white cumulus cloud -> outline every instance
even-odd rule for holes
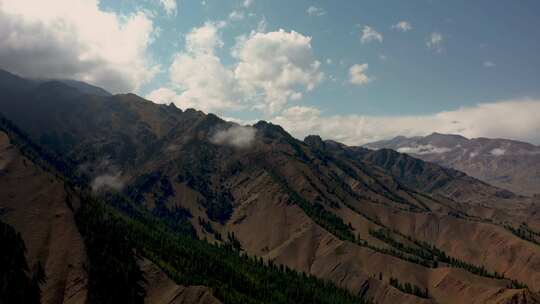
[[[356,85],[364,85],[372,81],[372,78],[368,77],[365,73],[368,68],[368,63],[363,63],[365,64],[356,64],[350,67],[349,70],[349,82]]]
[[[224,26],[224,24],[220,22],[206,22],[203,26],[196,28],[192,29],[186,36],[186,52],[197,54],[202,53],[213,53],[217,48],[221,48],[224,44],[218,32],[220,28]]]
[[[313,90],[322,80],[324,75],[320,70],[321,63],[314,58],[311,45],[311,37],[305,36],[294,31],[288,32],[281,29],[275,32],[261,33],[253,33],[248,38],[239,40],[233,51],[233,55],[239,61],[234,71],[236,77],[242,90],[249,99],[255,100],[257,108],[263,109],[270,113],[274,113],[279,110],[290,100],[299,99],[304,90]]]
[[[223,42],[218,32],[222,25],[218,23],[207,22],[202,27],[196,28],[186,35],[186,46],[185,51],[176,54],[169,69],[171,87],[161,87],[149,93],[146,98],[159,103],[167,103],[172,102],[181,108],[195,108],[205,111],[231,109],[239,108],[238,96],[235,90],[236,84],[233,71],[224,66],[219,58],[215,53],[216,49],[223,47]]]
[[[80,80],[101,86],[113,92],[124,92],[136,90],[152,79],[159,70],[159,66],[153,63],[146,51],[153,37],[154,29],[153,22],[145,12],[137,12],[127,15],[103,11],[99,8],[97,0],[57,0],[43,1],[21,0],[3,0],[0,4],[0,67],[29,78],[67,78]]]
[[[367,25],[363,27],[361,35],[361,42],[365,44],[365,43],[374,42],[372,41],[382,42],[383,40],[383,36],[373,28]]]
[[[196,105],[189,103],[183,103],[181,96],[178,92],[173,89],[166,87],[161,87],[154,90],[145,96],[145,98],[159,104],[168,104],[173,103],[177,106],[184,108],[184,109],[189,108],[194,108]]]
[[[263,110],[269,113],[275,113],[282,109],[288,102],[301,99],[306,91],[312,90],[323,80],[324,75],[320,70],[321,63],[314,58],[311,46],[311,38],[293,31],[289,32],[282,30],[267,33],[253,32],[248,36],[239,37],[236,44],[232,49],[232,55],[236,62],[229,66],[225,66],[214,52],[224,46],[219,34],[219,24],[208,22],[203,26],[192,30],[186,37],[186,50],[175,55],[173,62],[169,70],[171,86],[159,88],[147,95],[150,100],[161,103],[173,102],[181,108],[193,107],[206,111],[218,112],[248,108]]]

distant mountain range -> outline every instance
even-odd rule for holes
[[[245,127],[196,110],[154,103],[133,94],[111,95],[61,81],[32,81],[0,70],[0,227],[0,243],[17,244],[0,263],[0,281],[7,290],[21,290],[21,286],[40,286],[42,303],[447,303],[540,303],[540,203],[537,198],[517,195],[456,170],[389,149],[372,150],[323,139],[315,135],[297,140],[279,126],[263,121]],[[25,296],[12,292],[10,300]]]
[[[393,139],[375,142],[364,146],[371,149],[379,149],[383,148],[392,149],[427,161],[432,162],[464,172],[469,175],[491,184],[524,195],[540,194],[540,147],[528,143],[505,139],[476,138],[468,139],[462,136],[435,133],[424,137],[408,137],[398,136]]]

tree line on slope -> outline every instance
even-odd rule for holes
[[[260,258],[249,256],[241,251],[235,241],[235,235],[228,235],[228,241],[222,244],[212,244],[173,231],[161,222],[148,216],[141,220],[124,215],[92,198],[87,198],[77,214],[77,220],[90,244],[95,247],[94,251],[107,250],[107,255],[90,253],[90,262],[105,264],[119,263],[112,268],[113,274],[98,270],[91,272],[90,279],[104,289],[95,288],[102,295],[114,290],[121,292],[133,303],[139,303],[144,295],[140,288],[144,282],[139,270],[135,266],[135,256],[129,252],[127,248],[135,248],[137,252],[150,259],[167,273],[176,283],[184,285],[203,285],[212,288],[214,295],[225,303],[367,303],[367,301],[352,294],[348,291],[337,287],[332,283],[304,273],[299,273],[284,266],[264,261]],[[118,283],[108,284],[100,280],[114,280],[122,280],[119,288]],[[122,278],[117,276],[121,273],[126,273]],[[114,245],[109,242],[120,243]]]
[[[389,284],[394,287],[405,293],[411,294],[416,296],[419,297],[428,299],[429,297],[428,289],[427,288],[423,289],[416,285],[408,282],[402,283],[396,278],[392,277],[390,277]]]
[[[425,267],[435,268],[439,267],[439,263],[444,263],[451,267],[460,268],[477,275],[493,279],[507,280],[509,283],[508,288],[519,289],[529,288],[527,284],[514,279],[507,278],[496,271],[492,272],[487,269],[483,266],[478,266],[450,256],[434,245],[427,242],[415,239],[394,229],[392,232],[412,242],[416,246],[410,246],[398,241],[391,236],[390,231],[386,226],[377,219],[373,218],[357,209],[353,206],[345,203],[346,206],[356,213],[365,218],[369,221],[383,228],[377,229],[370,229],[369,233],[374,237],[390,245],[391,248],[382,248],[371,245],[366,241],[357,236],[355,243],[361,246],[364,246],[376,251],[393,256],[406,261],[418,264]],[[517,229],[507,225],[505,228],[511,231],[517,236],[535,243],[534,237],[540,236],[540,233],[534,231],[527,226],[525,222]]]
[[[518,228],[514,228],[513,226],[506,224],[503,227],[512,233],[516,236],[522,239],[532,243],[536,245],[540,246],[540,233],[536,231],[535,231],[528,226],[527,223],[523,222]]]
[[[109,217],[106,213],[90,215],[85,204],[76,214],[76,221],[84,240],[89,262],[85,267],[88,274],[88,300],[90,304],[136,303],[143,304],[145,295],[144,282],[144,276],[137,263],[137,259],[126,236],[128,232],[124,226]],[[92,220],[91,216],[101,217]]]
[[[340,239],[352,242],[356,242],[356,238],[352,231],[352,227],[344,223],[342,219],[333,213],[329,211],[319,202],[309,202],[300,195],[288,185],[286,180],[277,173],[270,166],[266,166],[266,172],[272,177],[274,181],[281,185],[288,196],[291,204],[295,204],[303,210],[305,214],[309,217],[316,223]]]
[[[403,235],[399,231],[395,230],[392,232],[405,238],[416,246],[410,246],[396,240],[388,229],[381,228],[376,230],[370,229],[369,233],[374,237],[405,253],[415,255],[430,263],[432,268],[437,268],[441,262],[455,268],[460,268],[477,275],[489,278],[503,280],[509,280],[510,282],[509,288],[514,288],[518,289],[527,288],[529,287],[525,284],[516,280],[506,278],[504,275],[497,272],[496,271],[492,272],[488,270],[483,266],[478,266],[448,255],[441,249],[430,243],[412,238],[412,237]]]

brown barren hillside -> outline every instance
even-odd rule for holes
[[[87,95],[59,84],[24,85],[24,80],[15,80],[23,83],[18,86],[0,87],[11,99],[0,102],[0,111],[41,145],[53,151],[75,167],[77,172],[104,199],[120,194],[158,217],[169,220],[188,219],[199,238],[215,243],[237,242],[244,252],[329,280],[357,294],[368,296],[378,303],[538,303],[540,290],[540,220],[538,203],[480,181],[465,174],[392,151],[375,151],[347,146],[313,136],[301,141],[294,138],[279,126],[262,121],[252,126],[240,126],[192,109],[182,110],[172,105],[158,105],[131,94],[110,96]]]
[[[144,273],[147,282],[145,287],[147,294],[145,299],[145,303],[183,304],[220,304],[221,302],[213,296],[211,291],[209,288],[202,286],[180,286],[173,281],[159,268],[147,259],[142,258],[139,262],[139,266]]]
[[[13,226],[21,233],[27,248],[27,259],[30,267],[39,262],[43,265],[47,279],[45,284],[42,288],[42,303],[85,303],[86,297],[86,282],[87,276],[82,266],[87,262],[86,257],[84,243],[75,223],[73,209],[78,208],[79,202],[65,188],[63,182],[53,174],[44,171],[21,154],[16,147],[10,144],[10,140],[6,133],[0,132],[0,200],[0,207],[2,211],[2,220]]]

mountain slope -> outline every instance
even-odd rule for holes
[[[204,286],[192,286],[186,287],[177,284],[173,281],[158,267],[150,261],[146,259],[141,259],[139,262],[140,269],[145,273],[145,278],[147,282],[145,285],[147,292],[145,303],[187,304],[191,304],[195,303],[202,304],[217,304],[222,303],[212,295],[212,290]]]
[[[10,122],[2,118],[0,126],[2,142],[0,156],[2,166],[0,170],[2,219],[10,223],[21,233],[28,248],[28,259],[32,265],[37,263],[33,257],[37,255],[45,270],[46,279],[42,289],[42,303],[49,303],[140,303],[144,299],[144,303],[221,303],[213,294],[219,291],[219,297],[230,303],[258,303],[262,301],[276,303],[364,303],[361,299],[328,283],[296,273],[291,270],[241,255],[229,245],[219,247],[194,239],[189,235],[175,236],[166,225],[137,208],[124,205],[125,213],[115,208],[111,209],[76,189],[69,176],[63,176],[58,169],[72,170],[59,159],[55,162],[55,156],[33,144]],[[165,270],[166,274],[147,259],[140,258],[139,254],[149,256]],[[66,194],[58,198],[51,191]],[[203,286],[201,282],[210,284],[213,289]],[[191,282],[200,284],[191,287]],[[21,179],[29,184],[20,183]]]
[[[0,111],[28,133],[32,139],[58,154],[80,183],[93,187],[95,193],[110,204],[139,208],[172,225],[187,243],[191,234],[215,244],[230,246],[245,253],[329,280],[357,294],[372,298],[378,303],[511,303],[516,300],[535,304],[540,290],[540,251],[536,231],[540,231],[540,208],[529,199],[517,196],[486,184],[455,170],[451,170],[391,151],[371,151],[310,137],[303,142],[292,137],[279,126],[264,122],[245,127],[224,121],[215,116],[189,109],[184,111],[173,106],[157,105],[134,95],[92,96],[57,83],[32,86],[22,80],[21,89],[0,88],[10,94],[12,100],[0,99]],[[153,262],[158,262],[165,257],[160,255]]]
[[[460,136],[435,133],[425,137],[397,137],[391,140],[372,143],[364,145],[369,148],[376,149],[386,148],[409,154],[415,157],[461,171],[495,186],[526,195],[532,195],[539,193],[540,179],[540,147],[523,142],[503,139],[496,139],[480,138],[470,139]]]
[[[37,151],[4,120],[0,125],[0,205],[0,218],[14,227],[20,232],[26,248],[28,264],[32,275],[36,273],[38,263],[44,270],[45,279],[41,286],[41,303],[87,303],[89,294],[87,266],[93,264],[88,259],[88,255],[84,240],[79,231],[76,215],[82,203],[76,191],[66,184],[63,177],[59,176],[57,170]],[[202,287],[184,287],[172,282],[167,276],[148,261],[143,261],[140,266],[147,280],[145,303],[213,303],[220,303],[211,296],[211,291]],[[20,152],[22,148],[31,158]],[[169,297],[165,296],[167,291],[171,293]]]
[[[6,133],[0,131],[0,182],[1,186],[0,193],[2,219],[16,228],[21,234],[25,242],[28,252],[27,258],[31,269],[39,262],[44,266],[47,279],[42,289],[42,303],[83,303],[86,296],[85,288],[87,277],[83,269],[83,265],[86,261],[85,249],[82,238],[77,230],[73,214],[73,209],[78,207],[79,202],[65,189],[63,183],[52,174],[44,171],[22,155],[12,146]]]

